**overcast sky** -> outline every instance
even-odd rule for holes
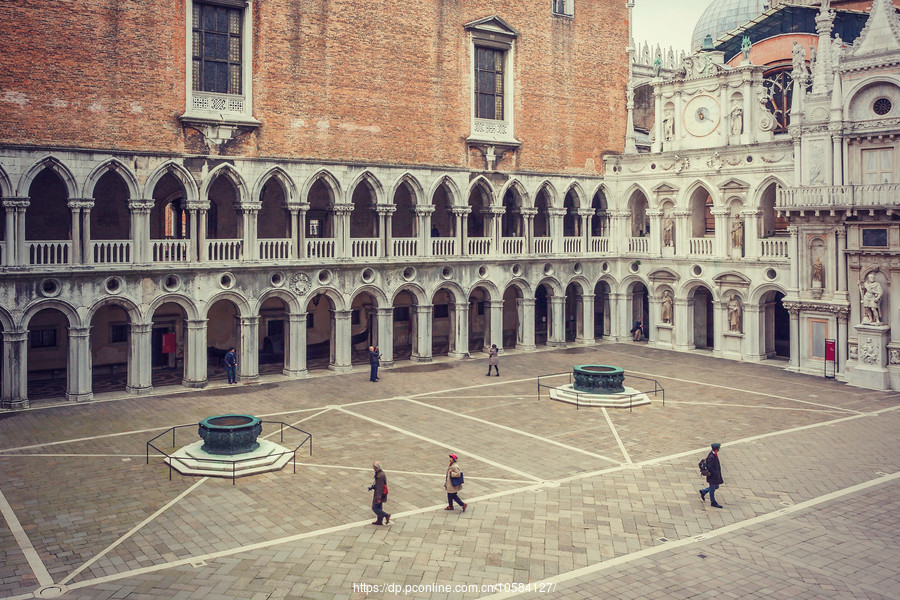
[[[671,46],[677,50],[688,51],[694,26],[706,7],[710,4],[710,0],[635,0],[635,6],[633,10],[633,36],[638,47],[642,46],[645,41],[653,47],[658,43],[663,48]]]

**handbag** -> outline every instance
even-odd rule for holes
[[[464,482],[464,478],[463,473],[464,472],[460,471],[459,477],[452,477],[451,475],[450,481],[452,486],[457,487],[463,484]]]

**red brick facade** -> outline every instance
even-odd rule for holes
[[[496,14],[520,32],[514,48],[515,137],[523,143],[513,160],[507,156],[497,167],[501,170],[589,173],[600,169],[602,153],[622,150],[625,120],[627,13],[624,1],[576,0],[574,18],[552,16],[550,0],[425,0],[405,5],[373,0],[269,0],[253,3],[253,115],[262,124],[216,151],[222,154],[482,168],[483,161],[471,161],[465,140],[470,133],[470,49],[465,23]],[[203,136],[177,119],[185,111],[185,3],[171,0],[152,3],[136,1],[21,0],[0,5],[5,34],[0,40],[5,69],[0,70],[0,144],[109,149],[158,153],[208,153]]]

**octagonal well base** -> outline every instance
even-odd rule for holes
[[[280,470],[294,457],[292,451],[267,440],[259,440],[259,448],[251,452],[228,456],[209,453],[201,449],[204,441],[200,440],[178,450],[164,461],[182,474],[209,476],[230,478]]]
[[[624,387],[624,392],[617,394],[602,394],[578,392],[570,383],[550,390],[550,397],[555,400],[579,406],[601,407],[612,408],[626,408],[650,404],[651,401],[647,394],[632,388]]]

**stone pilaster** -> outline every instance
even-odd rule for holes
[[[138,395],[149,394],[152,390],[152,323],[131,323],[128,353],[128,365],[126,391],[131,394]]]
[[[288,338],[285,350],[283,374],[289,377],[302,377],[308,375],[307,364],[307,319],[308,313],[288,314]]]
[[[68,327],[68,370],[66,399],[70,401],[89,401],[93,399],[92,386],[92,357],[90,349],[90,333],[91,327]]]

